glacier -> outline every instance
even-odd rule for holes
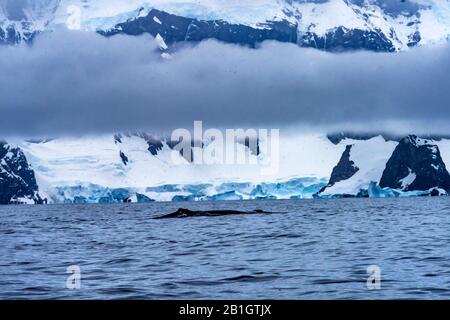
[[[34,172],[39,190],[39,195],[50,203],[107,203],[169,201],[267,200],[356,197],[369,197],[373,198],[447,195],[447,191],[436,188],[420,191],[408,191],[380,187],[379,183],[388,162],[399,142],[379,135],[362,139],[347,137],[337,141],[324,134],[300,133],[293,131],[280,136],[280,161],[279,170],[271,176],[262,175],[259,163],[254,164],[214,165],[189,163],[178,152],[174,154],[167,140],[146,134],[131,134],[70,137],[35,141],[16,140],[8,142],[22,151]],[[348,155],[358,170],[348,178],[329,185],[331,173],[348,146],[352,146]],[[435,142],[442,151],[443,161],[450,163],[450,139],[441,139]],[[266,157],[263,147],[257,156],[244,144],[237,150],[255,157]],[[179,158],[177,162],[172,161],[174,156]]]
[[[280,182],[253,184],[255,183],[227,183],[215,184],[196,184],[174,185],[173,184],[144,188],[110,188],[92,184],[85,184],[70,186],[59,186],[54,189],[49,198],[50,202],[56,204],[76,204],[117,203],[146,203],[154,201],[171,201],[175,202],[190,201],[211,201],[234,200],[265,200],[288,199],[311,199],[326,183],[326,179],[308,178],[300,178],[287,181]]]

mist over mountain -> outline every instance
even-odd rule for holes
[[[403,134],[446,133],[450,113],[446,102],[450,99],[447,85],[450,81],[449,46],[425,47],[398,54],[363,52],[335,54],[274,42],[264,43],[257,50],[213,41],[205,41],[194,47],[187,47],[174,53],[170,59],[162,58],[156,42],[149,36],[131,37],[122,35],[106,38],[95,33],[65,31],[37,36],[34,46],[0,47],[0,92],[3,102],[0,107],[0,132],[3,137],[20,135],[29,138],[64,134],[109,133],[140,130],[147,131],[173,130],[179,127],[191,127],[194,120],[203,120],[207,126],[223,128],[240,126],[249,127],[271,127],[300,126],[324,132],[331,132],[343,130],[389,132]]]

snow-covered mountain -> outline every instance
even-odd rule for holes
[[[425,139],[418,138],[417,136],[408,136],[400,141],[393,153],[387,164],[380,181],[380,186],[384,188],[387,187],[404,191],[427,190],[434,188],[445,190],[450,190],[450,175],[440,153],[440,149],[435,142]]]
[[[224,200],[255,199],[298,199],[318,197],[390,197],[447,194],[450,190],[450,176],[447,169],[450,164],[450,139],[429,140],[411,136],[397,140],[386,139],[380,135],[358,140],[346,136],[338,142],[325,135],[293,133],[280,136],[280,147],[279,170],[270,176],[262,174],[260,161],[253,164],[218,165],[190,163],[173,149],[173,143],[164,139],[158,139],[145,134],[129,134],[42,140],[38,141],[10,141],[2,154],[2,175],[10,177],[4,180],[0,175],[0,189],[3,193],[2,203],[17,202],[41,202],[45,199],[52,203],[101,203],[124,202]],[[237,149],[238,155],[249,154],[256,159],[264,159],[267,155],[262,147],[256,153],[243,143]],[[18,186],[29,186],[25,188],[11,189]],[[13,166],[9,163],[19,163],[21,166]]]
[[[328,185],[318,193],[323,197],[340,197],[344,196],[373,197],[382,197],[420,195],[438,195],[447,194],[450,190],[450,176],[447,169],[450,164],[450,160],[448,152],[448,139],[440,139],[436,140],[419,138],[413,134],[397,141],[386,139],[381,136],[376,136],[372,138],[363,140],[345,139],[341,140],[338,144],[345,144],[346,148],[340,160],[333,170]]]
[[[34,172],[27,160],[23,152],[18,148],[10,145],[4,142],[0,142],[0,204],[20,202],[33,203],[39,203],[43,202],[38,193],[38,185],[37,185]]]
[[[62,26],[96,32],[109,36],[120,33],[135,35],[148,32],[159,39],[163,48],[173,43],[187,41],[199,41],[209,38],[213,38],[227,42],[245,44],[253,46],[264,40],[273,40],[296,43],[301,46],[334,51],[354,49],[364,49],[376,51],[394,51],[405,50],[412,46],[433,44],[448,40],[450,33],[450,2],[446,0],[415,0],[395,1],[375,0],[328,0],[319,1],[285,0],[126,0],[3,0],[0,4],[0,43],[13,43],[32,40],[36,33],[54,29]]]

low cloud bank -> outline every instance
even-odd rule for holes
[[[397,54],[361,52],[333,54],[311,49],[303,49],[294,45],[271,42],[264,43],[256,50],[209,41],[177,50],[170,59],[163,59],[157,49],[157,45],[150,36],[135,37],[125,36],[103,37],[97,34],[71,31],[58,31],[38,36],[32,46],[0,47],[0,136],[41,136],[129,131],[167,131],[180,127],[191,128],[194,120],[202,120],[207,127],[261,127],[280,128],[296,126],[317,130],[333,131],[339,129],[372,131],[448,133],[448,122],[450,118],[450,46],[420,48]]]

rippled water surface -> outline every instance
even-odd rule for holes
[[[0,207],[0,298],[7,299],[201,299],[374,299],[400,298],[413,299],[450,298],[450,198],[417,198],[413,199],[363,199],[195,203],[165,203],[112,205],[8,206]],[[263,209],[268,211],[285,212],[276,214],[153,220],[155,216],[175,211],[180,206],[191,209],[233,209],[244,210]],[[67,266],[78,265],[81,269],[81,288],[77,290],[66,289]],[[381,267],[381,290],[367,290],[367,269],[371,264]]]

